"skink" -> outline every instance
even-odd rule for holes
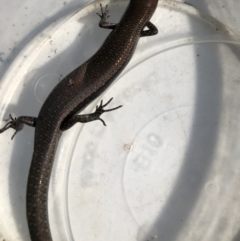
[[[136,46],[140,37],[149,36],[157,34],[158,29],[149,21],[154,12],[158,4],[158,0],[130,0],[128,7],[123,16],[118,24],[110,23],[106,21],[108,17],[108,8],[101,8],[100,20],[99,25],[102,28],[113,29],[101,47],[91,58],[68,75],[54,88],[44,103],[37,118],[34,117],[22,116],[18,118],[12,118],[0,131],[0,134],[10,128],[15,129],[15,134],[23,128],[24,123],[35,128],[34,150],[28,179],[27,190],[27,218],[31,240],[34,241],[52,241],[48,218],[48,190],[52,167],[54,160],[54,156],[61,133],[79,122],[84,123],[96,120],[100,120],[105,123],[100,117],[104,112],[115,110],[122,106],[111,109],[103,110],[111,100],[104,105],[102,101],[94,113],[86,115],[77,115],[107,88],[108,88],[129,62],[134,52]]]

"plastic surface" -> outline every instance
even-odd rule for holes
[[[185,3],[169,1],[161,1],[151,21],[159,28],[159,35],[141,39],[133,59],[112,87],[102,96],[83,112],[87,113],[92,112],[100,99],[107,101],[114,96],[111,106],[124,105],[121,109],[103,115],[107,128],[98,122],[75,126],[63,135],[59,144],[55,160],[49,194],[49,204],[50,224],[54,240],[96,240],[153,240],[170,241],[219,240],[234,241],[239,240],[240,196],[238,192],[240,181],[239,143],[240,75],[240,42],[237,30],[224,24],[207,14]],[[98,28],[99,1],[72,12],[50,25],[29,42],[10,65],[1,80],[0,97],[0,120],[6,119],[11,112],[14,116],[25,115],[36,116],[45,98],[61,78],[87,59],[99,48],[109,32]],[[26,127],[10,142],[13,130],[0,135],[0,180],[2,195],[0,210],[1,220],[0,232],[4,240],[29,240],[25,212],[25,194],[27,177],[33,148],[34,129]],[[118,22],[127,5],[127,1],[114,1],[109,5],[111,17],[109,21]]]

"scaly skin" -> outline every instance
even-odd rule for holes
[[[104,110],[102,105],[97,109],[95,113],[89,115],[81,116],[76,115],[104,91],[114,80],[119,75],[131,58],[140,37],[157,34],[157,28],[149,21],[157,6],[158,0],[131,0],[128,7],[121,20],[118,24],[107,23],[108,13],[108,9],[102,10],[100,25],[99,27],[113,29],[99,50],[90,59],[80,66],[67,76],[54,88],[41,108],[38,118],[28,117],[20,117],[17,119],[12,119],[4,128],[0,129],[0,133],[12,127],[17,132],[22,129],[24,124],[35,127],[34,151],[29,174],[27,189],[27,218],[29,227],[30,235],[32,241],[52,241],[48,218],[48,190],[52,167],[54,160],[54,156],[61,133],[78,122],[86,122],[99,119],[102,113],[109,110]],[[142,30],[146,25],[150,30]]]

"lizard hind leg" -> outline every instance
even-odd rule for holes
[[[105,107],[111,102],[113,98],[112,98],[105,104],[103,104],[103,101],[101,101],[99,106],[96,106],[96,109],[94,113],[81,115],[75,115],[71,117],[62,123],[61,128],[62,131],[64,131],[70,128],[74,125],[79,122],[81,123],[85,123],[97,120],[99,120],[104,124],[102,125],[106,126],[106,124],[103,119],[100,118],[100,117],[103,113],[112,111],[122,107],[122,105],[118,106],[117,107],[105,110],[104,107]]]
[[[13,118],[12,115],[9,115],[9,119],[10,119],[4,127],[0,129],[0,133],[2,133],[11,128],[15,130],[15,132],[12,137],[11,139],[13,139],[17,133],[23,129],[24,125],[25,124],[29,126],[35,127],[36,125],[37,119],[36,117],[22,116],[21,116],[17,118]]]

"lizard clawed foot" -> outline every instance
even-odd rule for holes
[[[96,106],[96,108],[95,112],[88,114],[78,115],[74,115],[68,119],[64,121],[63,122],[60,128],[62,131],[66,131],[67,130],[77,123],[86,123],[91,122],[96,120],[100,120],[103,124],[105,127],[106,125],[106,124],[103,119],[100,118],[100,117],[103,113],[112,111],[122,107],[122,105],[118,106],[114,108],[108,109],[103,109],[114,99],[112,98],[105,104],[104,105],[102,99],[99,106]]]
[[[100,117],[103,113],[112,111],[118,109],[122,107],[122,105],[118,106],[117,107],[105,110],[104,111],[104,107],[106,107],[113,99],[112,97],[107,103],[103,105],[103,103],[102,99],[99,106],[96,106],[96,110],[94,114],[95,115],[99,117],[95,119],[101,120],[100,121],[104,124],[102,125],[106,126],[106,124],[103,119],[100,118]]]
[[[15,131],[15,132],[12,137],[11,139],[13,139],[17,133],[18,132],[23,129],[23,125],[24,126],[22,122],[18,119],[20,118],[13,118],[10,113],[9,117],[10,121],[1,129],[0,128],[0,133],[2,133],[9,129],[10,128],[14,129]]]
[[[108,10],[108,5],[105,6],[105,8],[104,10],[102,4],[100,4],[101,12],[101,14],[97,13],[97,14],[101,19],[105,20],[109,18],[110,16],[109,14],[108,16],[109,8]]]

